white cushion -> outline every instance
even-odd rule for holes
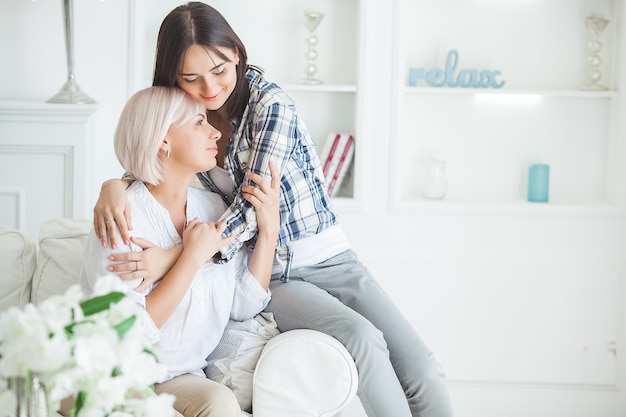
[[[354,399],[358,385],[357,370],[352,358],[345,347],[337,340],[323,333],[311,330],[299,329],[282,333],[269,341],[265,347],[259,359],[254,377],[253,408],[254,417],[325,417],[337,415]]]
[[[92,224],[91,220],[75,219],[52,219],[41,225],[39,236],[39,251],[36,268],[33,279],[31,299],[34,304],[38,304],[50,296],[64,293],[68,287],[78,283],[82,262],[85,243]]]
[[[273,337],[279,334],[275,320],[272,313],[261,313],[253,318],[242,322],[230,320],[218,345],[208,358],[208,364],[205,370],[206,376],[229,387],[234,393],[243,411],[250,412],[252,407],[253,377],[257,362],[266,343]]]
[[[36,242],[23,232],[0,226],[0,311],[4,310],[12,306],[23,307],[30,302],[31,284],[36,262]]]

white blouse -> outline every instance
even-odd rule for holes
[[[154,349],[160,363],[168,368],[167,380],[182,374],[189,373],[204,376],[202,369],[207,365],[206,357],[214,350],[221,338],[229,318],[242,321],[254,316],[267,306],[271,295],[269,291],[265,291],[248,270],[246,249],[242,248],[230,262],[223,264],[205,263],[196,274],[189,289],[173,314],[159,329],[147,313],[143,322],[150,338],[154,343]],[[178,234],[170,218],[168,211],[157,202],[142,182],[136,181],[127,190],[133,224],[132,236],[143,238],[164,249],[169,249],[182,243],[182,239]],[[143,250],[135,245],[118,245],[118,249],[112,250],[108,247],[103,247],[92,229],[87,241],[81,274],[81,285],[89,293],[98,278],[108,274],[107,267],[112,262],[108,259],[111,254]],[[217,221],[226,208],[220,196],[214,193],[189,186],[187,206],[187,220],[197,217],[202,221]],[[124,281],[128,288],[127,293],[145,308],[145,297],[158,283],[141,293],[133,291],[140,284],[139,280]],[[121,238],[117,230],[119,243]]]

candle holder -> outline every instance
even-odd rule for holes
[[[581,88],[584,90],[607,90],[608,88],[600,84],[600,80],[602,75],[600,68],[602,61],[601,55],[602,45],[599,39],[609,22],[609,20],[597,14],[592,14],[585,19],[586,27],[590,38],[587,44],[587,46],[589,53],[587,60],[588,66],[588,72],[589,82]]]
[[[300,83],[305,84],[314,85],[321,84],[322,80],[313,77],[317,71],[317,65],[315,64],[318,54],[315,48],[318,42],[318,39],[315,33],[316,28],[318,27],[324,16],[324,14],[319,12],[309,12],[311,11],[302,13],[302,20],[309,33],[305,40],[307,45],[307,50],[305,54],[306,61],[305,70],[306,78],[300,81]]]
[[[83,92],[75,81],[74,71],[73,18],[73,0],[61,0],[62,4],[63,12],[65,36],[65,41],[68,75],[67,80],[58,93],[46,101],[50,103],[92,104],[97,102]]]

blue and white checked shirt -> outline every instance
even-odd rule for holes
[[[210,178],[207,172],[199,173],[198,177],[204,187],[222,195],[229,207],[220,220],[228,224],[224,234],[236,236],[235,241],[220,252],[222,262],[229,260],[244,242],[254,245],[256,239],[257,225],[254,207],[242,197],[241,186],[251,183],[245,176],[245,172],[252,171],[270,180],[269,162],[274,161],[281,175],[281,195],[280,208],[281,226],[277,251],[277,259],[283,271],[282,280],[288,280],[293,255],[288,242],[312,236],[338,223],[325,187],[325,179],[315,145],[291,98],[278,86],[265,80],[260,72],[252,68],[246,73],[250,88],[249,102],[240,120],[231,120],[233,131],[226,148],[225,167],[233,185],[231,195],[225,195]]]

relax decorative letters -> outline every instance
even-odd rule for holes
[[[475,69],[467,69],[461,70],[455,78],[458,60],[458,52],[454,49],[449,51],[447,56],[445,69],[439,68],[434,68],[427,72],[424,68],[410,68],[409,75],[409,85],[416,86],[420,79],[424,80],[431,86],[436,87],[449,86],[447,87],[480,88],[502,88],[506,82],[502,81],[498,82],[497,78],[502,72],[498,70],[493,71],[489,70],[485,70],[479,71]]]

